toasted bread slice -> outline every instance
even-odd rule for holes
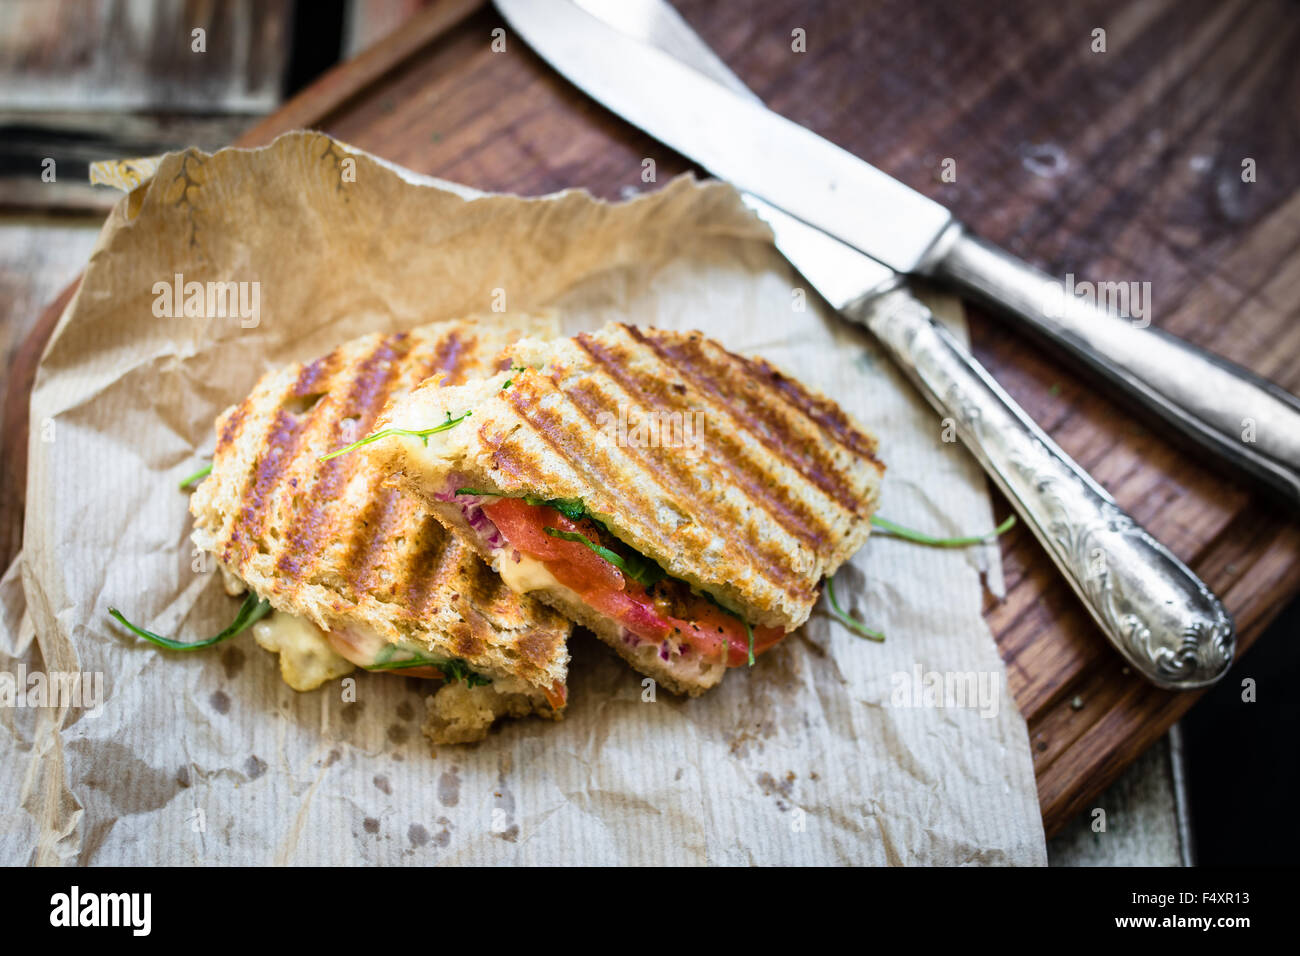
[[[369,432],[383,404],[428,378],[453,384],[500,368],[501,350],[519,334],[458,320],[391,335],[372,334],[347,343],[315,362],[287,366],[265,375],[245,401],[227,410],[216,422],[218,438],[212,472],[190,499],[196,546],[215,555],[222,571],[269,601],[279,614],[294,614],[328,637],[334,652],[360,665],[415,676],[432,676],[428,667],[402,667],[428,659],[448,663],[432,672],[448,676],[465,671],[491,680],[491,690],[512,700],[509,712],[518,713],[525,699],[537,712],[554,716],[564,704],[569,622],[547,607],[506,587],[466,544],[453,536],[414,499],[386,483],[386,475],[364,456],[349,453],[322,462],[319,458]],[[282,668],[293,686],[312,686],[343,668],[315,646],[301,627],[276,634],[263,626],[258,641],[280,651]]]
[[[679,333],[614,324],[594,333],[553,341],[525,339],[510,348],[515,368],[453,389],[424,384],[390,403],[375,428],[419,429],[470,413],[460,424],[423,442],[402,435],[378,440],[363,449],[380,470],[388,471],[519,590],[530,592],[591,629],[643,671],[679,691],[698,694],[723,676],[722,655],[708,662],[673,643],[647,645],[540,569],[511,567],[516,555],[476,507],[485,496],[578,500],[610,535],[756,628],[794,630],[808,618],[821,586],[867,539],[884,467],[875,456],[878,443],[827,397],[807,389],[763,360],[734,355],[698,332]]]

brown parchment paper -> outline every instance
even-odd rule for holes
[[[983,475],[862,331],[839,320],[810,293],[801,309],[798,280],[729,186],[681,179],[624,204],[605,204],[577,191],[531,200],[437,187],[315,133],[292,133],[261,150],[169,155],[113,211],[42,361],[34,392],[24,555],[0,582],[0,668],[102,674],[103,705],[0,709],[0,862],[58,864],[659,863],[1044,864],[1045,852],[1025,724],[1007,693],[1003,667],[981,613],[981,575],[1001,580],[996,547],[941,552],[875,536],[838,578],[842,600],[889,636],[884,645],[861,641],[818,609],[804,630],[700,699],[644,698],[640,678],[588,634],[573,638],[568,719],[510,721],[479,746],[432,748],[419,732],[428,685],[387,675],[357,674],[356,703],[344,702],[337,682],[301,695],[281,683],[275,659],[245,634],[211,651],[168,655],[129,637],[106,617],[110,603],[156,631],[198,637],[225,625],[236,607],[214,574],[195,570],[185,497],[175,485],[211,452],[213,418],[275,364],[316,356],[351,336],[469,314],[560,307],[569,333],[617,319],[672,328],[700,328],[735,350],[764,354],[836,398],[879,435],[887,473],[882,514],[935,532],[971,532],[993,524]],[[260,282],[260,319],[155,317],[155,282]],[[919,692],[934,675],[974,674],[995,694],[963,706]],[[964,335],[959,307],[933,302]]]

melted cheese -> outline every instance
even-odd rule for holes
[[[231,572],[223,565],[219,565],[224,589],[227,594],[231,596],[239,596],[244,594],[247,590],[246,586],[242,580]]]
[[[326,634],[309,621],[294,615],[277,612],[253,625],[254,637],[257,643],[266,650],[279,654],[281,676],[289,686],[298,691],[313,690],[328,681],[352,672],[355,666],[333,650]]]
[[[541,561],[521,554],[517,562],[511,552],[500,555],[498,573],[507,586],[517,593],[524,593],[535,590],[563,587]]]

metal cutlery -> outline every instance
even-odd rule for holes
[[[746,202],[771,226],[778,249],[842,315],[869,328],[940,415],[952,418],[958,434],[1016,508],[1114,646],[1134,668],[1159,686],[1178,690],[1204,686],[1220,678],[1231,663],[1236,639],[1232,621],[1220,602],[1187,567],[1128,516],[1101,487],[1051,440],[907,289],[904,275],[887,263],[890,257],[922,273],[971,256],[946,210],[869,168],[845,191],[823,165],[818,182],[773,191],[788,207],[782,208],[742,187],[749,175],[723,161]],[[618,95],[605,99],[611,73],[663,58],[679,72],[676,83],[703,92],[691,108],[695,121],[708,125],[708,109],[738,103],[765,112],[755,97],[663,0],[579,0],[594,16],[568,4],[534,0],[496,0],[512,27],[559,71],[626,118],[656,135],[661,114],[651,109],[649,123],[641,122],[642,99]],[[925,220],[893,248],[887,235],[851,229],[855,202],[871,203],[894,192],[899,215],[910,201]],[[838,170],[866,164],[796,126],[779,175],[801,176],[801,145]],[[705,156],[714,152],[684,139],[669,144],[726,178]],[[956,249],[953,259],[932,256],[935,231]],[[795,125],[777,118],[776,127],[787,133]],[[851,243],[834,230],[839,226],[855,236]],[[862,245],[872,246],[881,256],[863,255]],[[682,106],[671,96],[669,110]],[[840,209],[817,208],[819,201]],[[609,15],[615,28],[599,19]]]
[[[1064,285],[967,231],[946,208],[808,130],[771,111],[716,75],[721,62],[708,48],[675,13],[664,14],[655,0],[497,0],[498,7],[523,38],[569,79],[608,108],[737,187],[834,236],[897,272],[931,277],[992,304],[1074,354],[1142,404],[1234,466],[1245,469],[1300,505],[1300,399],[1242,368],[1176,338],[1121,316],[1124,306],[1118,293],[1101,305],[1085,297],[1062,294]]]

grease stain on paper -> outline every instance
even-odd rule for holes
[[[454,807],[459,803],[460,779],[458,775],[458,767],[454,765],[448,771],[443,773],[438,780],[437,789],[437,795],[441,804],[447,807]]]
[[[364,711],[364,702],[360,701],[350,703],[346,703],[340,717],[347,724],[352,725],[356,723]]]
[[[510,758],[508,754],[503,756],[499,765],[497,788],[494,792],[494,804],[492,828],[495,835],[508,842],[516,842],[519,835],[519,828],[514,818],[516,803],[514,796],[507,784],[507,773],[510,768]]]
[[[232,681],[242,670],[246,659],[242,650],[234,646],[227,646],[221,655],[221,663],[227,679]]]
[[[452,826],[450,820],[445,817],[439,817],[437,823],[442,829],[434,836],[432,841],[435,846],[439,848],[445,848],[450,844]]]
[[[788,810],[793,801],[793,794],[794,784],[797,776],[793,771],[789,771],[779,780],[766,771],[758,774],[756,781],[764,795],[776,798],[777,808],[782,811]]]
[[[390,742],[395,745],[400,745],[406,742],[409,738],[410,733],[408,728],[400,724],[394,723],[389,726],[387,730],[387,737]]]

